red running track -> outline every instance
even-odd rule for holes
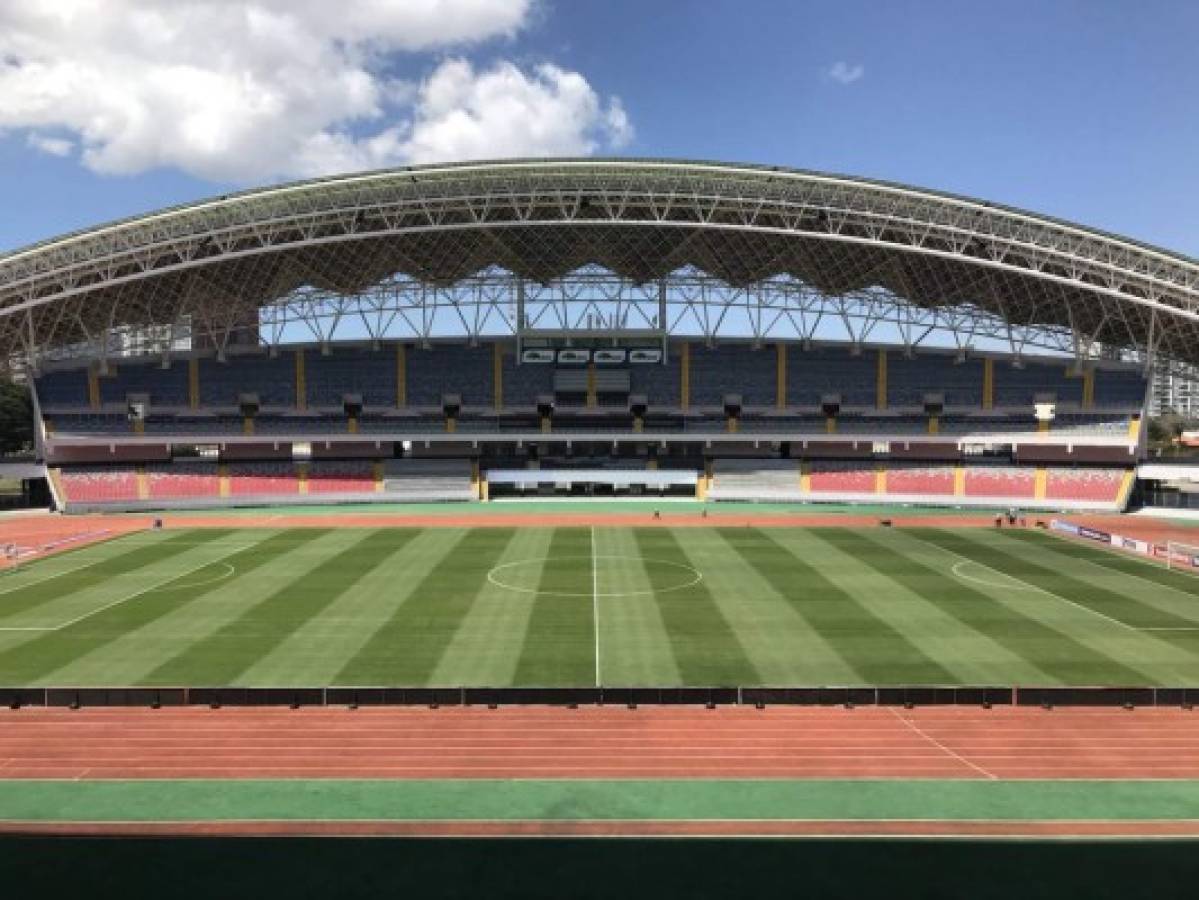
[[[531,707],[426,709],[425,708],[346,708],[28,709],[0,711],[0,778],[593,778],[719,777],[724,778],[1199,778],[1199,714],[1167,709],[1114,710],[944,707],[907,710],[888,708],[808,708],[586,707],[575,709]]]

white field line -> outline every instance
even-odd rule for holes
[[[906,718],[893,708],[888,706],[888,710],[893,715],[909,729],[924,740],[944,753],[955,759],[991,780],[997,780],[997,776],[959,754],[928,734],[912,721]]]
[[[63,623],[53,626],[18,626],[0,627],[0,632],[45,632],[62,630],[109,609],[156,590],[167,584],[193,572],[222,562],[224,558],[239,551],[233,550],[218,559],[207,561],[185,570],[173,574],[147,587],[103,605]],[[198,584],[189,585],[189,588],[209,583],[207,580]],[[229,576],[225,575],[216,580],[223,580]],[[249,544],[237,549],[248,549]]]
[[[1041,593],[1128,630],[1137,631],[1145,630],[1107,615],[1094,609],[1061,596],[987,564],[975,560],[914,535],[909,532],[905,532],[906,536],[942,552],[956,557],[963,562],[973,563],[994,572],[1003,578],[1025,585],[1025,589]],[[963,577],[950,566],[950,570],[956,577]]]
[[[82,563],[76,566],[60,571],[56,571],[37,579],[25,581],[18,585],[12,586],[0,591],[0,596],[6,595],[60,576],[62,576],[103,563],[106,559],[101,559]],[[14,576],[18,573],[14,571]]]
[[[593,623],[595,642],[595,680],[596,686],[601,686],[601,671],[599,625],[598,562],[595,543],[595,526],[590,526],[591,567],[592,573],[592,589]]]

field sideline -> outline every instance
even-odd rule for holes
[[[0,685],[331,685],[778,685],[867,684],[1178,685],[1199,683],[1199,579],[1035,532],[961,528],[776,528],[714,523],[709,528],[631,527],[348,528],[331,518],[326,528],[203,528],[138,532],[34,562],[0,576]]]

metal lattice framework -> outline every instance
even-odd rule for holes
[[[892,340],[915,346],[933,332],[947,332],[963,348],[977,338],[1001,340],[1017,354],[1026,346],[1048,347],[1087,358],[1105,348],[1199,364],[1199,262],[1130,240],[986,202],[885,183],[780,168],[650,160],[518,160],[392,170],[267,188],[168,210],[47,241],[0,257],[0,359],[27,361],[66,351],[104,353],[114,330],[162,336],[175,324],[220,349],[242,328],[266,342],[371,337],[488,336],[549,330],[609,333],[657,331],[698,336],[813,339],[832,322],[851,340],[866,341],[885,322]]]

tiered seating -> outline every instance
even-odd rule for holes
[[[99,381],[102,404],[124,404],[129,393],[149,395],[151,406],[182,407],[188,404],[188,367],[186,361],[177,361],[164,370],[157,359],[142,359],[135,362],[122,361],[113,365],[108,376],[100,376]]]
[[[1035,476],[1034,469],[1011,466],[967,466],[965,472],[965,496],[972,497],[1021,498],[1030,499],[1034,497],[1035,489]]]
[[[1130,426],[1130,417],[1119,413],[1067,414],[1058,413],[1051,424],[1051,430],[1055,432],[1065,432],[1073,434],[1110,435],[1117,434],[1127,434]]]
[[[105,414],[101,413],[85,414],[76,414],[56,413],[45,417],[50,423],[55,435],[86,434],[114,434],[129,433],[133,430],[126,414]]]
[[[890,462],[888,466],[886,485],[888,494],[932,496],[951,496],[954,492],[954,468],[950,465],[929,465],[913,463]]]
[[[849,415],[837,417],[836,429],[839,433],[880,434],[925,434],[928,429],[928,419],[924,416],[897,416],[863,417]]]
[[[1068,361],[1044,363],[1025,360],[1022,368],[1017,368],[1009,363],[997,360],[994,365],[994,401],[997,406],[1016,406],[1027,407],[1034,403],[1034,396],[1039,393],[1053,393],[1057,403],[1082,403],[1083,378],[1067,375]]]
[[[373,461],[330,461],[310,463],[308,478],[308,489],[310,494],[356,493],[365,493],[374,491],[375,486]]]
[[[298,494],[298,475],[294,464],[290,462],[245,462],[229,464],[230,495],[237,496],[270,495],[274,494],[287,495]]]
[[[513,352],[504,353],[502,364],[503,399],[505,407],[532,408],[537,401],[537,396],[553,393],[553,373],[556,367],[551,364],[530,363],[520,364]]]
[[[799,498],[799,471],[797,462],[793,460],[747,459],[726,459],[713,461],[713,482],[709,495],[712,499],[721,500],[784,501]]]
[[[62,471],[61,483],[68,502],[79,503],[106,503],[128,501],[135,501],[138,496],[137,479],[135,471],[130,468],[93,468],[87,467]]]
[[[493,349],[487,346],[471,347],[447,345],[435,345],[430,349],[411,349],[407,355],[407,397],[409,406],[440,407],[443,394],[458,394],[464,405],[482,406],[494,404]]]
[[[439,460],[404,459],[386,461],[384,471],[384,493],[395,499],[437,501],[457,501],[475,499],[472,487],[472,466],[470,460],[458,459]]]
[[[1129,408],[1140,408],[1146,397],[1147,383],[1142,371],[1135,369],[1114,369],[1098,368],[1095,373],[1094,401],[1096,406],[1113,406]]]
[[[391,407],[396,403],[396,350],[392,347],[375,351],[368,348],[354,347],[335,347],[327,355],[315,350],[308,351],[306,358],[306,392],[309,406],[340,407],[346,394],[359,394],[365,405]]]
[[[1115,503],[1118,499],[1124,475],[1121,469],[1069,468],[1049,468],[1047,472],[1046,495],[1047,499],[1067,500],[1091,500]]]
[[[877,357],[873,351],[865,351],[856,356],[844,347],[820,347],[807,350],[794,346],[788,348],[787,381],[787,401],[789,406],[818,406],[824,394],[840,394],[842,406],[875,407],[877,398]]]
[[[48,371],[38,376],[34,381],[39,400],[43,407],[86,407],[89,401],[87,372],[85,368],[70,370]]]
[[[216,463],[175,463],[166,465],[146,467],[150,499],[171,499],[210,498],[219,496],[219,479]]]
[[[630,393],[645,395],[651,408],[660,410],[679,407],[681,399],[681,366],[678,348],[670,350],[665,364],[636,364],[629,367],[631,387]]]
[[[719,406],[725,394],[740,394],[744,406],[769,406],[775,404],[777,387],[776,366],[777,360],[774,348],[755,349],[745,345],[731,345],[708,348],[698,344],[690,349],[690,377],[691,403],[698,406]]]
[[[811,492],[862,493],[872,493],[875,489],[875,467],[873,462],[868,460],[850,461],[830,460],[826,461],[813,461],[811,471]]]
[[[219,362],[214,358],[201,358],[199,365],[200,389],[200,403],[208,407],[230,407],[236,404],[238,396],[243,393],[256,393],[262,406],[295,407],[295,358],[291,351],[282,351],[275,357],[264,355],[231,355],[226,363]]]
[[[890,406],[921,406],[927,393],[943,394],[945,406],[982,406],[984,360],[970,357],[960,363],[947,354],[918,354],[908,359],[901,353],[890,353],[888,357],[888,398]]]

